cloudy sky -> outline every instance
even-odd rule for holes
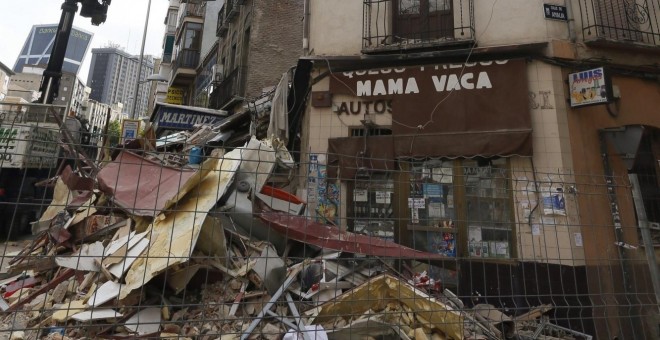
[[[79,16],[80,9],[74,20],[74,26],[94,34],[90,48],[78,76],[86,83],[91,59],[91,49],[104,46],[111,42],[121,45],[130,54],[139,55],[145,23],[148,0],[113,0],[109,7],[107,21],[99,26],[91,25],[90,19]],[[61,6],[64,0],[0,0],[0,61],[10,68],[14,66],[16,60],[33,25],[59,23],[61,13]],[[148,29],[144,53],[159,56],[163,53],[161,45],[164,31],[164,22],[169,4],[169,0],[152,0]]]

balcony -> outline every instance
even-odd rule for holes
[[[597,45],[601,44],[614,45],[630,45],[660,46],[660,0],[584,0],[579,2],[583,38],[586,43]]]
[[[161,63],[165,63],[167,64],[171,63],[172,59],[172,54],[170,53],[163,53],[162,58],[162,59]]]
[[[475,39],[474,8],[473,0],[420,0],[416,1],[404,0],[363,0],[363,53],[373,53],[437,47],[461,47],[473,44]]]
[[[235,0],[227,0],[225,4],[225,18],[227,22],[231,21],[238,13],[238,6],[235,5]]]
[[[196,69],[199,63],[200,55],[200,51],[197,50],[183,49],[177,55],[173,63],[172,74],[172,85],[188,85],[192,83],[196,75],[195,69]]]
[[[210,104],[212,108],[220,109],[232,103],[231,102],[244,96],[247,72],[247,67],[237,67],[229,74],[225,78],[221,83],[217,85],[211,95],[211,100]]]
[[[223,6],[218,13],[218,17],[216,35],[218,37],[225,37],[228,31],[229,25],[228,20],[225,20],[225,8],[226,4]]]
[[[185,20],[203,23],[205,12],[205,5],[202,3],[186,3],[181,5],[179,14],[179,18],[177,27],[179,28],[183,27],[183,24]]]

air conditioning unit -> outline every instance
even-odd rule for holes
[[[224,72],[224,65],[220,64],[216,64],[212,66],[212,71],[211,71],[213,78],[214,82],[219,82],[223,80]]]

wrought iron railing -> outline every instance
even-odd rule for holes
[[[245,67],[237,67],[216,87],[211,95],[211,107],[216,108],[221,108],[226,104],[234,97],[243,97],[244,95],[246,82],[247,68]]]
[[[228,21],[226,20],[225,13],[226,8],[227,4],[224,4],[218,13],[217,27],[216,34],[217,37],[224,37],[228,30]]]
[[[236,0],[229,0],[225,2],[226,10],[226,20],[229,21],[235,17],[238,13],[238,11],[240,7],[236,4]]]
[[[579,0],[580,16],[582,24],[582,31],[584,40],[613,40],[617,41],[641,43],[656,46],[660,46],[660,0]]]
[[[399,0],[363,0],[363,48],[364,52],[409,48],[421,48],[442,45],[448,46],[473,42],[475,38],[474,11],[474,5],[473,0],[421,0],[417,1]]]

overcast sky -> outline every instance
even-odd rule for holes
[[[104,46],[110,41],[120,45],[130,54],[139,55],[141,46],[148,0],[113,0],[109,7],[107,21],[99,26],[93,26],[88,18],[84,18],[79,15],[80,9],[74,20],[74,26],[94,34],[90,47],[78,75],[86,83],[91,60],[91,49]],[[8,67],[13,68],[22,47],[33,25],[44,24],[58,24],[61,16],[61,6],[64,0],[0,0],[0,61]],[[152,0],[148,29],[145,47],[145,53],[160,57],[162,53],[162,41],[165,27],[164,22],[169,4],[169,0]]]

